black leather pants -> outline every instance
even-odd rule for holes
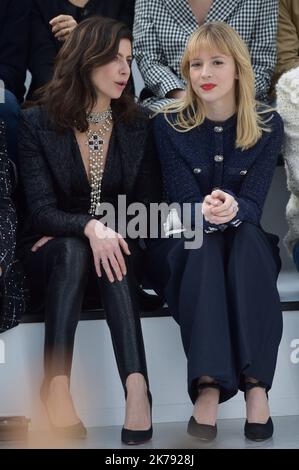
[[[46,382],[56,375],[70,375],[75,333],[81,311],[83,299],[87,284],[90,275],[95,276],[92,253],[88,241],[80,238],[73,238],[59,237],[49,241],[35,253],[29,252],[25,258],[24,263],[32,290],[40,290],[45,296],[45,375]],[[132,260],[133,253],[130,257],[126,257],[127,275],[120,281],[110,283],[104,272],[101,278],[97,278],[97,284],[106,315],[112,338],[114,351],[121,380],[124,387],[128,375],[135,372],[142,373],[148,385],[146,362],[139,311],[135,290],[135,271]],[[130,252],[134,250],[130,244]]]

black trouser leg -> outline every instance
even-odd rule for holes
[[[231,307],[231,332],[233,339],[234,354],[238,376],[241,371],[240,382],[240,388],[244,391],[244,377],[252,377],[267,384],[267,390],[271,388],[275,370],[279,345],[282,333],[282,317],[280,301],[276,283],[280,267],[279,250],[275,242],[275,238],[266,233],[260,228],[252,224],[245,222],[238,227],[231,241],[230,256],[228,267],[228,282],[229,300]]]
[[[143,375],[148,386],[148,380],[145,353],[142,333],[139,309],[136,293],[135,275],[131,260],[126,256],[127,275],[123,277],[122,281],[110,282],[104,272],[99,281],[102,301],[105,311],[108,325],[110,329],[114,351],[121,380],[126,393],[125,385],[128,375],[138,372]]]
[[[59,237],[48,242],[35,253],[30,252],[25,260],[25,265],[29,279],[33,285],[34,290],[40,289],[45,297],[45,341],[44,356],[45,378],[47,382],[57,375],[70,375],[75,333],[82,307],[82,303],[91,263],[91,251],[87,241],[76,238]]]
[[[76,238],[59,238],[51,240],[35,253],[30,252],[25,261],[26,269],[30,279],[35,281],[32,289],[46,291],[45,312],[45,373],[47,381],[57,375],[70,375],[75,332],[80,315],[82,304],[90,269],[94,270],[91,250],[87,241]],[[122,281],[109,282],[104,271],[98,280],[100,288],[102,301],[111,333],[114,351],[122,383],[124,387],[128,375],[135,372],[140,372],[148,383],[146,363],[138,303],[136,295],[136,288],[135,269],[136,261],[126,257],[127,274]]]

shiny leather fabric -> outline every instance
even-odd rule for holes
[[[102,301],[106,315],[108,325],[110,329],[115,355],[121,380],[124,387],[127,376],[131,373],[135,372],[139,372],[143,374],[148,385],[145,354],[140,318],[138,302],[136,295],[136,282],[131,261],[127,256],[126,260],[127,270],[127,275],[120,281],[110,282],[105,274],[99,280]]]
[[[42,297],[45,297],[45,376],[47,382],[57,375],[70,375],[75,333],[80,316],[83,299],[89,276],[95,276],[92,253],[88,241],[74,237],[59,237],[49,241],[35,253],[28,251],[24,263],[28,277],[32,285],[31,291],[39,291]],[[138,304],[136,297],[135,265],[129,256],[126,260],[127,266],[127,274],[122,280],[110,283],[104,273],[97,281],[101,298],[105,311],[112,338],[114,351],[121,380],[124,387],[127,376],[134,372],[140,372],[148,383],[144,348]],[[129,249],[132,253],[132,244]]]

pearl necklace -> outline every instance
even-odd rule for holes
[[[87,138],[86,145],[88,145],[89,151],[89,163],[91,182],[91,198],[89,214],[94,215],[99,215],[100,209],[101,189],[104,170],[104,146],[105,142],[104,138],[106,134],[110,132],[113,120],[112,117],[112,111],[109,106],[109,109],[100,113],[90,113],[87,117],[87,121],[90,123],[98,124],[98,128],[95,130],[89,129],[86,133]]]
[[[92,112],[88,114],[87,115],[87,119],[88,123],[92,123],[99,124],[103,123],[107,119],[109,119],[112,115],[112,111],[110,105],[109,107],[106,111],[98,112]]]

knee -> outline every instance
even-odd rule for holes
[[[260,256],[262,252],[263,253],[268,252],[269,248],[270,248],[274,255],[279,255],[279,251],[278,244],[279,239],[276,235],[267,234],[259,227],[253,224],[247,222],[243,222],[236,230],[234,241],[234,248],[240,253],[242,252],[247,258],[252,255]]]
[[[215,250],[216,251],[221,247],[223,246],[224,240],[224,234],[223,232],[219,230],[212,233],[205,233],[204,231],[203,235],[202,244],[199,249],[200,252],[205,252],[210,253],[210,252]]]
[[[247,222],[243,222],[243,223],[239,225],[236,229],[235,240],[242,238],[244,240],[246,236],[246,241],[252,241],[257,239],[259,234],[261,231],[259,227],[251,223]]]
[[[83,239],[72,237],[62,237],[58,239],[55,239],[56,243],[55,250],[56,259],[56,263],[61,267],[66,268],[69,274],[81,272],[85,272],[89,267],[91,256],[91,251],[89,246],[87,242]]]

